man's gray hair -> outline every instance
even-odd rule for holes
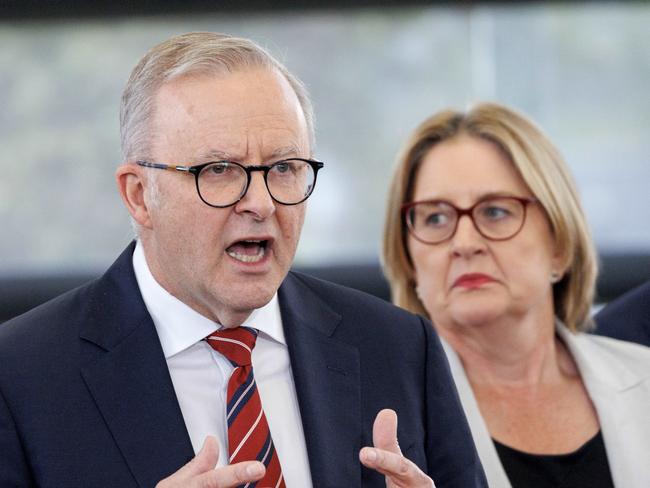
[[[260,46],[250,40],[216,33],[202,32],[193,32],[171,38],[155,46],[146,53],[133,70],[122,95],[120,114],[120,125],[123,162],[150,157],[151,127],[155,109],[155,97],[158,90],[162,85],[182,76],[230,73],[240,69],[253,68],[267,68],[277,70],[288,82],[296,94],[305,118],[312,150],[314,142],[313,108],[306,89],[302,82],[288,71],[286,67]]]

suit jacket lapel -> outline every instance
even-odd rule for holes
[[[280,306],[305,436],[312,479],[315,486],[331,487],[348,486],[361,486],[361,469],[358,459],[358,452],[361,446],[360,385],[360,367],[359,352],[356,347],[335,341],[333,335],[341,320],[340,316],[294,274],[290,273],[279,291]]]
[[[140,295],[131,264],[133,245],[126,250],[109,270],[97,283],[81,335],[84,361],[81,374],[137,483],[142,486],[152,486],[190,460],[194,454],[176,397],[157,333]]]

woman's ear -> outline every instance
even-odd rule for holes
[[[570,254],[568,250],[561,248],[556,242],[554,253],[551,260],[551,267],[550,280],[552,284],[556,283],[562,280],[569,266],[571,258]]]
[[[116,173],[116,181],[121,197],[134,221],[141,227],[147,228],[151,228],[152,222],[145,197],[146,187],[146,181],[139,167],[134,164],[124,163],[117,168]]]

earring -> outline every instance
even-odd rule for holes
[[[422,300],[422,296],[421,298],[420,290],[418,286],[415,286],[414,289],[417,297],[421,302]]]
[[[560,273],[556,271],[552,271],[550,277],[550,282],[553,284],[557,283],[561,279],[561,275]]]

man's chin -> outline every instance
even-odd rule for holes
[[[236,313],[251,313],[253,310],[261,308],[269,303],[277,291],[279,284],[272,283],[265,286],[234,286],[230,288],[229,297],[224,300],[225,305]]]
[[[245,318],[256,309],[262,308],[272,300],[288,271],[283,272],[276,266],[272,271],[261,275],[243,275],[239,273],[226,273],[217,280],[212,282],[206,303],[219,304],[221,311],[219,319],[223,320],[222,315],[234,315]],[[220,322],[226,326],[225,322]]]
[[[242,294],[234,305],[237,309],[250,311],[261,308],[269,303],[277,291],[277,287],[250,291],[246,294]]]

